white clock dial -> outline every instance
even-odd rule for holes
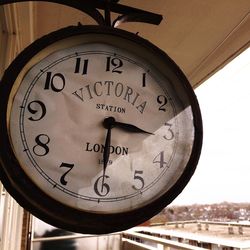
[[[194,133],[189,108],[183,110],[184,104],[180,102],[175,94],[171,89],[171,83],[161,78],[153,68],[149,69],[147,63],[140,58],[122,49],[110,45],[98,43],[91,43],[60,50],[48,55],[26,72],[15,95],[11,109],[10,126],[10,136],[18,141],[14,145],[14,150],[23,169],[39,188],[52,197],[59,200],[65,204],[81,210],[96,212],[111,213],[124,212],[144,206],[156,199],[174,184],[184,169],[179,168],[181,161],[187,162],[191,153],[191,147],[182,143],[188,139],[192,141]],[[115,127],[111,130],[110,155],[105,173],[103,158],[105,139],[107,131],[103,125],[103,120],[108,117],[113,117],[116,121],[134,125],[153,134],[141,133],[134,133]]]
[[[5,72],[0,87],[0,152],[0,178],[11,195],[25,208],[37,217],[53,225],[67,230],[85,233],[108,233],[126,229],[144,222],[159,212],[173,200],[184,188],[194,173],[200,154],[202,142],[202,122],[198,102],[188,81],[176,64],[162,51],[149,42],[131,33],[116,29],[94,26],[80,26],[61,29],[37,40],[22,52],[13,62]]]

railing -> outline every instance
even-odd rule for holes
[[[235,222],[230,221],[232,222],[215,221],[211,221],[197,220],[190,220],[188,221],[180,221],[168,222],[163,225],[165,225],[186,224],[194,224],[194,223],[214,225],[231,226],[237,226],[250,227],[250,223],[245,223],[239,222],[241,223]],[[158,226],[158,224],[155,225]]]
[[[208,246],[203,244],[201,241],[199,244],[194,244],[193,239],[187,238],[173,237],[156,228],[151,226],[152,227],[140,227],[117,233],[105,235],[94,235],[74,234],[61,236],[36,238],[31,237],[31,250],[32,250],[34,245],[42,243],[46,241],[50,241],[71,240],[73,239],[78,240],[79,245],[84,244],[89,246],[91,250],[102,250],[106,249],[119,250],[164,250],[168,249],[195,250],[205,250]],[[199,221],[180,221],[176,222],[165,223],[169,226],[177,224],[179,225],[191,224],[189,223],[200,225],[221,225],[229,227],[227,228],[236,227],[248,227],[248,224],[236,223]],[[210,230],[210,228],[203,227],[204,230]]]
[[[161,249],[167,249],[171,248],[171,249],[192,250],[203,250],[207,248],[204,248],[198,247],[183,243],[166,239],[161,238],[144,234],[131,231],[132,232],[128,231],[122,233],[122,250],[131,250],[148,249],[152,250]]]
[[[100,236],[92,235],[87,235],[77,234],[53,237],[41,238],[36,238],[32,240],[33,243],[37,242],[52,241],[59,240],[86,239],[90,240],[90,238],[95,241],[95,238],[104,237],[109,237],[120,236],[120,242],[119,247],[117,246],[111,249],[114,250],[160,250],[169,249],[194,250],[204,250],[207,248],[202,248],[179,242],[161,238],[160,237],[152,236],[136,232],[131,230],[132,231],[126,231],[119,233],[107,235]],[[102,249],[106,249],[105,242],[102,241],[103,245],[97,250]]]
[[[228,228],[228,234],[234,234],[238,231],[239,234],[242,235],[244,234],[243,229],[244,228],[250,227],[250,223],[246,222],[245,223],[231,222],[210,221],[209,221],[196,220],[192,220],[188,221],[183,221],[169,222],[162,225],[168,226],[175,225],[175,228],[177,228],[180,226],[184,227],[187,224],[197,224],[197,227],[200,232],[202,229],[202,225],[206,226],[205,227],[205,230],[208,231],[210,226],[216,225],[217,226],[224,226]],[[161,226],[157,224],[155,225],[152,226]]]
[[[206,249],[207,245],[204,245],[201,241],[201,243],[194,244],[194,239],[187,238],[173,237],[152,226],[150,227],[146,227],[136,228],[126,231],[118,233],[113,234],[96,236],[97,235],[89,235],[75,234],[64,236],[53,237],[45,238],[36,238],[32,239],[32,243],[36,243],[46,241],[57,240],[84,239],[84,242],[99,242],[98,248],[93,248],[93,250],[102,250],[107,249],[118,250],[161,250],[170,249],[193,250],[202,250]],[[239,228],[239,234],[243,234],[243,227],[247,227],[250,225],[241,223],[227,222],[221,222],[199,221],[185,221],[171,222],[164,224],[169,226],[179,224],[178,228],[179,227],[190,224],[197,224],[197,231],[202,230],[209,231],[211,225],[218,225],[227,226],[229,234],[238,233],[232,229],[235,228]],[[116,244],[110,244],[111,239],[115,237],[116,241]]]

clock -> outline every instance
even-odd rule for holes
[[[177,65],[161,50],[146,40],[134,34],[122,30],[96,26],[70,26],[40,38],[23,51],[13,62],[6,71],[1,82],[0,97],[1,129],[0,133],[1,165],[0,171],[2,182],[13,197],[25,208],[39,218],[55,226],[76,232],[101,234],[124,230],[142,223],[161,211],[166,206],[182,191],[194,173],[200,154],[202,142],[202,121],[199,106],[194,93],[187,79]]]

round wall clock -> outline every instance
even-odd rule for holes
[[[76,232],[101,234],[123,230],[137,225],[147,220],[159,212],[173,200],[185,187],[195,170],[201,150],[202,138],[202,122],[199,107],[193,90],[182,72],[166,54],[149,42],[133,34],[121,30],[96,26],[79,26],[65,28],[50,34],[36,41],[21,53],[7,69],[2,79],[0,92],[1,114],[0,148],[1,152],[1,178],[8,191],[22,206],[39,218],[55,226]]]

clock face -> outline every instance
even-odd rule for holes
[[[80,212],[107,215],[127,213],[131,211],[138,211],[164,198],[168,204],[173,197],[166,199],[166,195],[177,186],[178,192],[182,191],[180,181],[186,174],[196,143],[195,116],[189,94],[185,93],[186,85],[182,85],[180,78],[155,51],[139,45],[130,39],[112,34],[94,34],[71,36],[49,44],[28,60],[14,81],[8,100],[7,127],[11,148],[20,168],[31,182],[44,194],[64,206]],[[107,118],[113,121],[112,126],[108,128],[104,125]],[[188,169],[192,173],[195,167]]]

